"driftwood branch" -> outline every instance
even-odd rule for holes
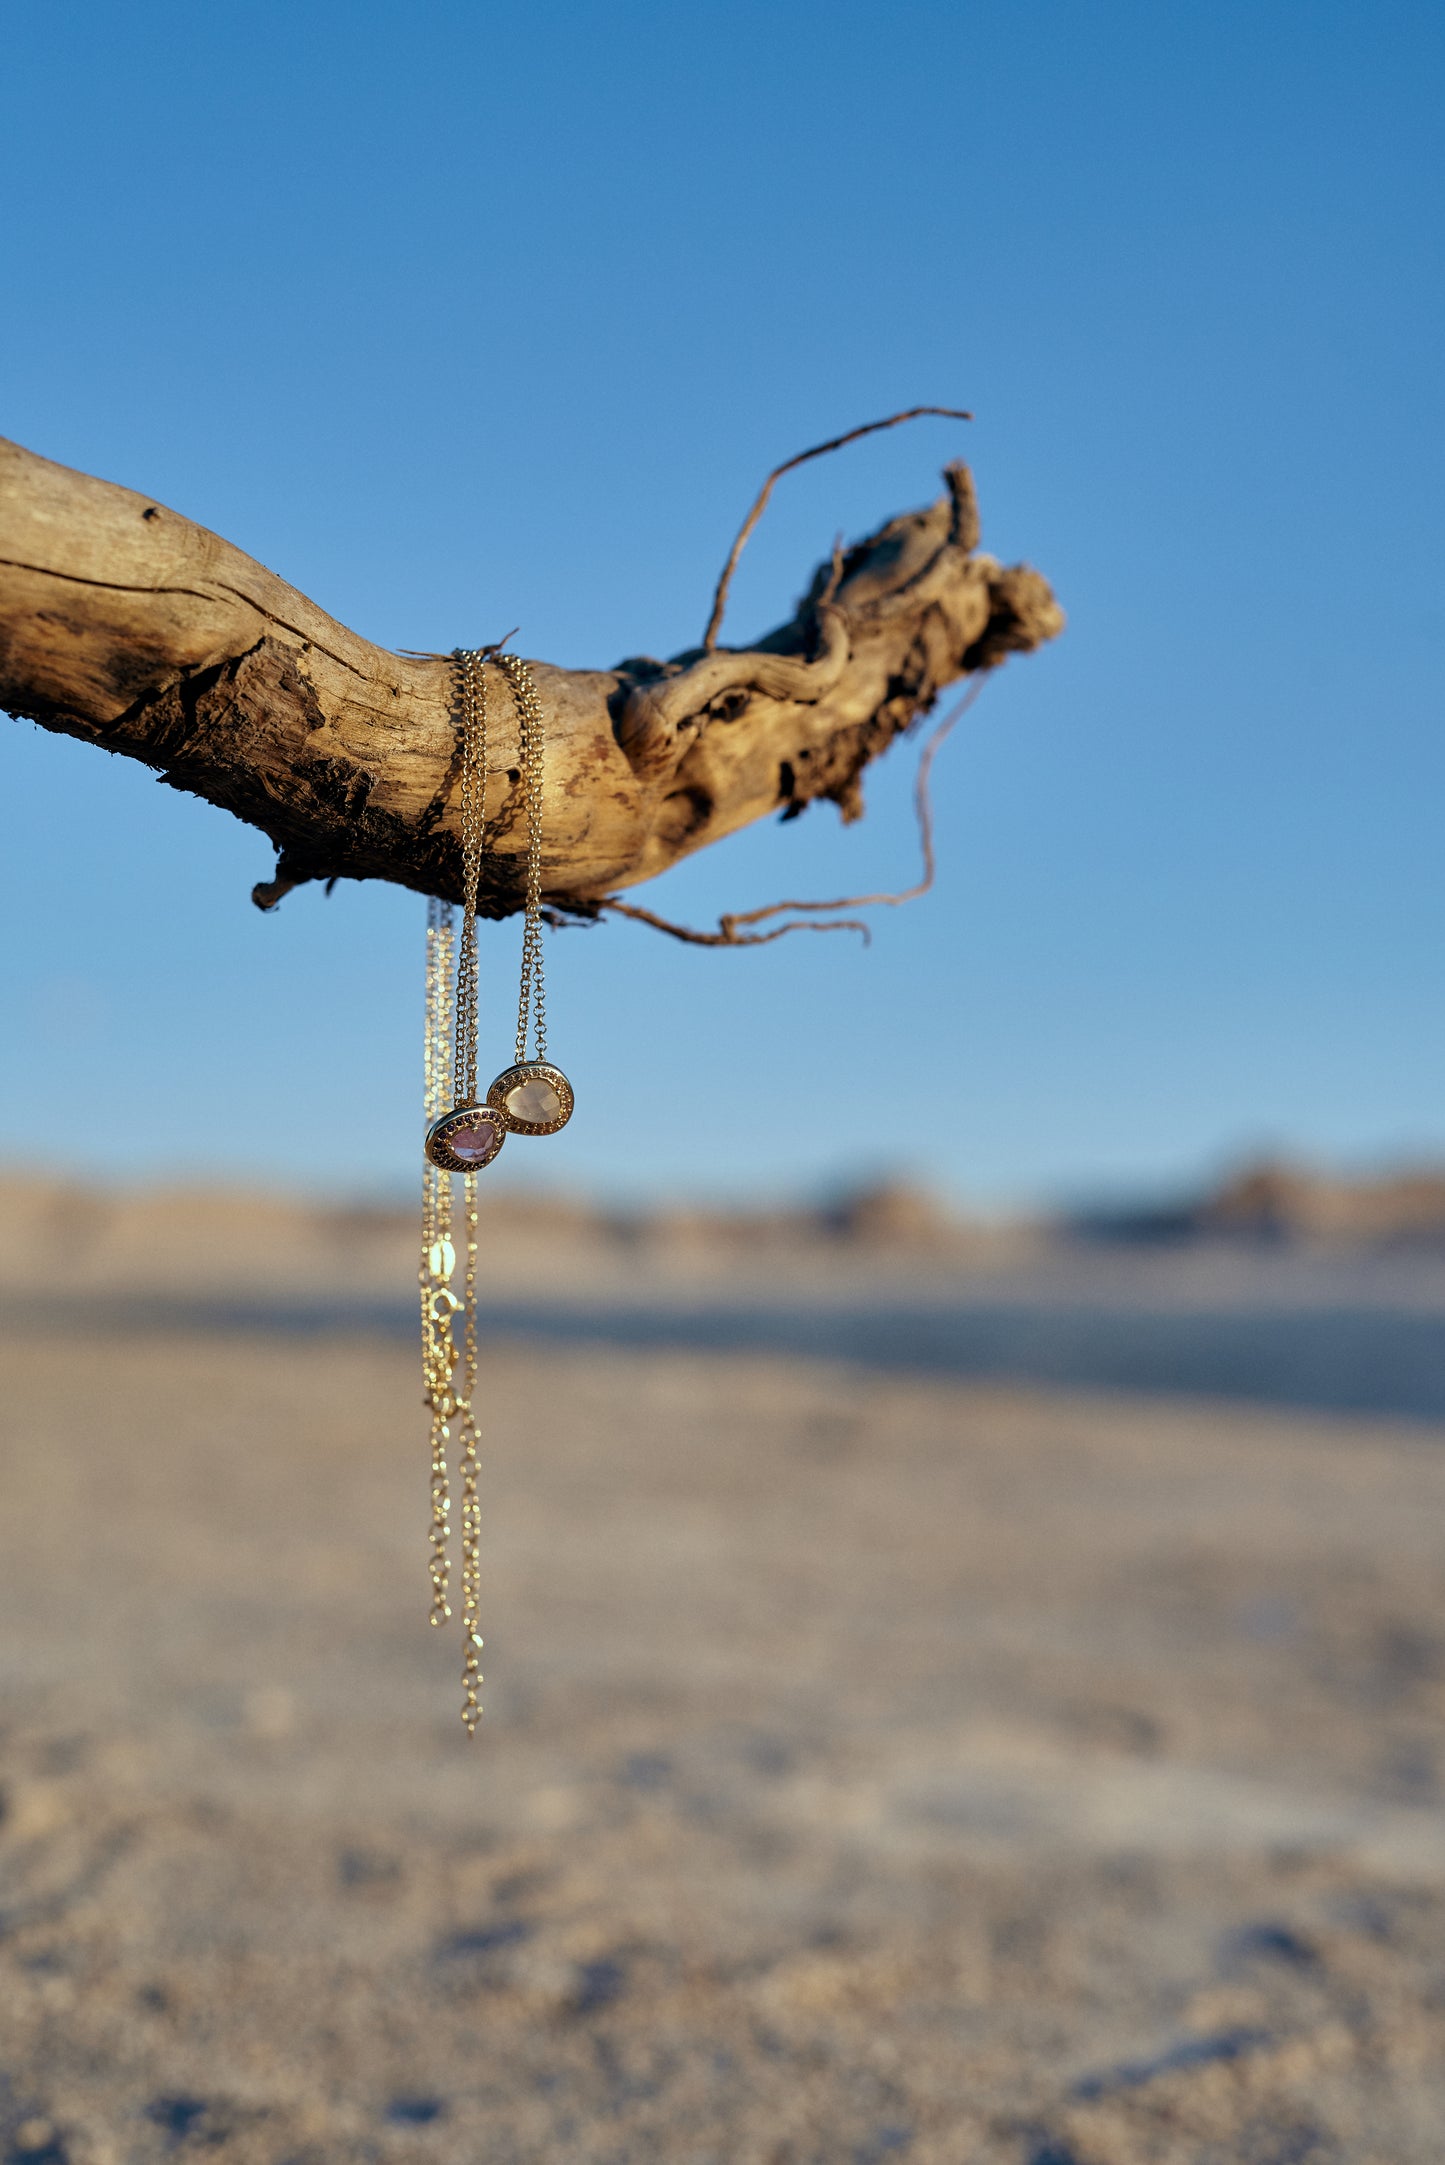
[[[141,494],[73,472],[0,439],[0,709],[148,763],[164,778],[265,831],[279,852],[275,878],[256,889],[264,907],[305,879],[380,878],[456,900],[460,886],[452,674],[445,657],[399,655],[366,642],[236,548]],[[927,509],[900,517],[820,567],[792,618],[751,649],[694,648],[666,662],[634,657],[608,670],[577,671],[531,662],[549,717],[544,895],[553,909],[594,917],[610,892],[648,879],[688,854],[774,811],[791,817],[822,798],[859,817],[863,769],[955,682],[1053,638],[1064,621],[1045,579],[1026,566],[1005,567],[979,550],[976,502],[966,466],[946,468],[947,494]],[[516,724],[505,678],[493,671],[483,910],[498,917],[520,907],[524,845]]]

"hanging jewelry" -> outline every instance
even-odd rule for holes
[[[458,649],[453,656],[460,737],[460,820],[463,868],[461,936],[457,942],[452,904],[428,900],[424,1083],[425,1151],[420,1279],[424,1388],[431,1424],[430,1622],[438,1626],[449,1619],[450,1482],[447,1451],[458,1445],[461,1489],[461,1585],[464,1644],[462,1722],[473,1735],[480,1717],[480,1526],[478,1438],[474,1407],[477,1378],[477,1174],[498,1155],[507,1133],[556,1133],[571,1116],[575,1097],[565,1074],[546,1060],[545,991],[540,917],[545,735],[545,717],[527,664],[510,655],[495,656],[512,689],[519,720],[521,783],[528,832],[523,943],[515,1064],[493,1081],[484,1104],[477,1099],[478,956],[476,920],[485,829],[487,713],[483,651]],[[464,1174],[464,1272],[462,1300],[455,1295],[452,1176]],[[457,1345],[455,1319],[464,1310],[462,1344]],[[536,1051],[527,1057],[529,1033]]]
[[[459,1304],[451,1289],[455,1252],[452,1237],[452,1185],[450,1176],[429,1157],[424,1159],[420,1280],[424,1395],[431,1421],[431,1625],[438,1626],[450,1618],[449,1593],[450,1499],[447,1456],[456,1404],[452,1380],[458,1357],[451,1322]],[[451,1099],[454,926],[452,905],[429,898],[426,941],[426,1021],[424,1043],[424,1105],[429,1124]]]
[[[526,1136],[556,1133],[570,1120],[575,1104],[573,1088],[563,1072],[547,1060],[545,994],[540,907],[545,745],[545,717],[528,665],[516,656],[499,652],[495,664],[509,679],[519,720],[521,779],[527,824],[527,856],[521,974],[514,1064],[495,1078],[487,1092],[487,1105],[502,1116],[509,1131]],[[528,1058],[529,1023],[534,1038],[535,1056]]]
[[[462,930],[456,959],[455,1052],[451,1081],[461,1098],[448,1108],[445,1099],[430,1118],[425,1140],[426,1156],[443,1172],[474,1172],[493,1162],[505,1139],[508,1124],[496,1109],[477,1101],[477,907],[484,834],[485,769],[487,746],[486,680],[480,651],[458,649],[454,657],[461,743],[460,780],[460,816],[463,882]]]
[[[446,1453],[454,1439],[458,1445],[461,1488],[463,1724],[473,1736],[480,1716],[480,1519],[477,1430],[474,1411],[478,1366],[477,1325],[477,1173],[497,1155],[505,1138],[505,1123],[495,1111],[477,1103],[477,960],[476,915],[484,834],[486,731],[485,685],[478,653],[460,650],[454,657],[460,722],[463,900],[461,940],[456,942],[453,906],[428,899],[424,1089],[425,1142],[422,1223],[421,1294],[424,1392],[431,1424],[430,1622],[438,1626],[449,1619],[450,1486]],[[465,1254],[462,1300],[455,1295],[452,1173],[464,1172],[463,1229]],[[463,1344],[457,1346],[454,1318],[464,1309]]]

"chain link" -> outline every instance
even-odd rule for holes
[[[482,1710],[477,1693],[482,1680],[479,1658],[483,1643],[480,1632],[480,1509],[478,1485],[478,1435],[474,1407],[478,1375],[477,1315],[477,1173],[471,1170],[464,1176],[466,1256],[464,1285],[465,1315],[462,1401],[460,1410],[462,1503],[461,1508],[463,1670],[462,1674],[463,1702],[461,1717],[469,1735],[474,1735]]]
[[[546,1059],[545,989],[540,915],[545,747],[545,714],[528,665],[517,656],[501,653],[494,658],[511,685],[519,722],[521,779],[527,830],[527,845],[522,958],[515,1060],[520,1064],[526,1060],[530,1019],[534,1034],[536,1060]]]
[[[458,1356],[451,1323],[456,1304],[449,1285],[454,1265],[451,1180],[446,1173],[424,1158],[420,1282],[424,1399],[430,1411],[431,1511],[429,1570],[431,1585],[430,1623],[437,1627],[449,1619],[450,1490],[447,1457],[456,1405],[451,1381]],[[451,905],[429,897],[426,940],[426,1019],[424,1041],[424,1111],[428,1125],[450,1107],[453,1075],[452,1038],[454,915]]]
[[[466,1243],[462,1302],[451,1291],[454,1268],[452,1176],[427,1160],[424,1179],[421,1284],[424,1387],[431,1418],[431,1623],[449,1620],[450,1483],[446,1453],[456,1438],[460,1492],[463,1725],[474,1735],[481,1713],[479,1436],[474,1408],[478,1377],[478,1219],[476,1170],[464,1174],[463,1236]],[[485,650],[456,649],[453,658],[461,751],[460,798],[462,909],[459,941],[452,904],[428,901],[424,1097],[427,1126],[457,1105],[477,1103],[478,972],[477,909],[485,832],[485,795],[488,734]],[[517,656],[494,657],[513,693],[519,724],[523,808],[527,837],[522,958],[516,1050],[518,1063],[526,1059],[529,1027],[539,1061],[546,1057],[545,991],[540,914],[545,718],[530,671]],[[466,1311],[460,1349],[456,1341],[454,1319],[459,1307]]]
[[[481,651],[458,649],[455,655],[461,740],[460,812],[463,880],[462,928],[456,967],[454,1079],[461,1104],[477,1102],[478,974],[477,907],[485,830],[485,801],[488,722],[484,658]],[[474,1405],[478,1375],[477,1310],[478,1219],[476,1170],[464,1175],[464,1324],[461,1389],[455,1400],[461,1488],[461,1576],[463,1649],[463,1724],[472,1736],[482,1712],[477,1693],[482,1677],[479,1664],[480,1524],[478,1436]],[[451,1176],[441,1175],[449,1191]]]
[[[455,1078],[463,1104],[475,1103],[477,1091],[478,973],[476,916],[485,826],[485,800],[488,723],[485,673],[481,651],[460,649],[455,652],[461,741],[460,814],[462,857],[462,932],[457,959]]]

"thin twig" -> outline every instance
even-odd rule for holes
[[[405,658],[435,661],[454,661],[456,650],[446,654],[425,650],[399,649],[393,650]],[[504,649],[516,635],[521,626],[514,628],[500,640],[483,646],[475,651],[479,659],[484,661],[493,657]]]
[[[923,867],[921,880],[903,891],[850,896],[829,901],[784,901],[749,911],[722,914],[716,933],[678,925],[636,905],[627,904],[614,897],[603,898],[598,907],[647,924],[685,942],[712,947],[733,947],[765,944],[795,930],[827,931],[845,929],[861,932],[866,946],[872,942],[870,928],[860,919],[834,919],[818,922],[802,914],[872,906],[897,906],[921,897],[933,887],[936,871],[930,779],[933,762],[946,739],[978,697],[988,678],[981,673],[932,731],[919,758],[913,789]],[[797,913],[804,921],[785,924],[764,933],[741,932],[739,927],[755,925],[772,916],[789,912]]]
[[[931,416],[970,420],[974,417],[967,411],[925,404],[853,429],[836,438],[804,451],[783,462],[770,473],[737,536],[716,588],[712,611],[703,640],[703,650],[710,653],[715,650],[723,618],[732,577],[744,547],[767,505],[776,482],[788,472],[808,461],[841,448],[867,435],[889,429],[918,417]]]
[[[869,927],[861,920],[806,921],[781,925],[761,934],[739,934],[733,929],[740,920],[732,915],[721,918],[719,931],[708,932],[677,924],[639,906],[624,903],[615,897],[606,897],[599,903],[600,908],[646,924],[687,943],[712,947],[738,947],[766,944],[798,929],[819,932],[848,930],[860,933],[866,946],[872,941]]]
[[[980,695],[988,677],[981,674],[931,732],[920,756],[914,784],[914,802],[924,871],[919,882],[902,891],[851,896],[823,901],[784,901],[720,920],[725,925],[751,925],[782,912],[806,912],[904,904],[931,891],[936,874],[930,783],[932,765],[944,741]]]

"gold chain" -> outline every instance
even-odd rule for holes
[[[421,1285],[424,1386],[431,1417],[432,1513],[430,1536],[431,1622],[436,1626],[449,1619],[450,1486],[446,1453],[456,1434],[460,1491],[463,1725],[474,1735],[481,1713],[479,1436],[474,1408],[478,1377],[478,1245],[477,1168],[465,1170],[463,1222],[465,1253],[462,1303],[451,1290],[455,1264],[451,1175],[427,1157],[423,1194]],[[428,901],[424,1093],[427,1128],[457,1106],[472,1107],[477,1101],[478,972],[477,909],[485,833],[485,797],[488,727],[484,650],[456,650],[453,657],[461,749],[460,802],[462,909],[459,941],[451,903]],[[545,718],[528,665],[514,655],[494,656],[511,688],[518,716],[522,789],[527,835],[523,946],[516,1049],[518,1063],[525,1060],[530,1025],[539,1062],[546,1056],[545,994],[540,914]],[[461,1347],[457,1346],[454,1321],[459,1306],[466,1310]]]
[[[463,1672],[462,1722],[470,1735],[474,1735],[482,1710],[477,1689],[483,1680],[479,1660],[483,1642],[480,1632],[480,1508],[478,1485],[478,1432],[473,1409],[478,1375],[477,1317],[477,1172],[469,1171],[464,1177],[466,1254],[464,1285],[465,1312],[462,1397],[459,1412],[461,1435],[461,1508]]]
[[[455,1080],[461,1103],[473,1104],[477,1097],[478,973],[476,916],[484,838],[487,735],[486,681],[482,654],[474,649],[456,651],[462,742],[460,813],[463,868],[462,929],[457,960]],[[478,1235],[477,1172],[474,1168],[464,1174],[464,1230],[465,1234],[463,1380],[457,1406],[460,1451],[463,1667],[462,1723],[473,1736],[482,1711],[477,1692],[483,1677],[479,1666],[480,1508],[478,1481],[478,1433],[474,1410],[478,1365],[476,1312]]]
[[[545,715],[528,666],[520,658],[504,653],[494,657],[510,683],[519,720],[521,774],[527,825],[527,850],[522,959],[515,1060],[526,1061],[529,1015],[535,1031],[535,1059],[546,1060],[546,1024],[541,922],[540,918],[545,741]]]
[[[458,1356],[451,1323],[456,1304],[450,1283],[455,1260],[451,1234],[451,1176],[424,1159],[420,1280],[424,1397],[430,1413],[431,1475],[430,1575],[432,1592],[430,1623],[437,1627],[449,1618],[450,1497],[447,1455],[456,1403],[451,1383]],[[424,1042],[424,1095],[427,1122],[439,1117],[452,1103],[452,1038],[451,1027],[454,926],[452,906],[429,897],[426,942],[426,1024]]]
[[[455,1080],[461,1104],[475,1103],[477,1088],[477,937],[476,914],[484,836],[487,730],[486,679],[480,651],[458,649],[455,655],[459,695],[461,738],[460,815],[463,879],[463,917],[457,965]]]

